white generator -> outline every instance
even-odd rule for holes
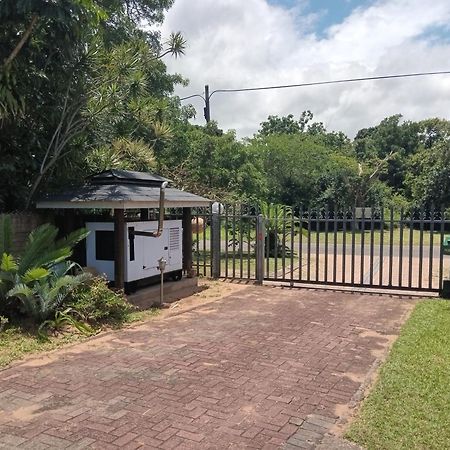
[[[150,280],[154,277],[159,276],[158,260],[163,257],[167,262],[165,270],[165,274],[174,279],[180,279],[182,274],[182,220],[166,220],[163,224],[163,231],[159,237],[153,237],[134,235],[133,232],[153,232],[158,229],[158,221],[126,222],[124,231],[125,255],[126,260],[124,268],[124,280],[131,289],[140,281]],[[114,281],[114,222],[87,222],[86,227],[90,232],[86,240],[86,266],[95,268],[99,273],[104,274],[109,281]]]

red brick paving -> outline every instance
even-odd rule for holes
[[[317,431],[338,419],[342,406],[350,402],[373,363],[390,341],[388,337],[397,333],[413,303],[398,298],[342,293],[296,290],[251,286],[228,297],[171,318],[149,322],[132,329],[120,331],[10,368],[0,372],[0,448],[66,449],[172,449],[279,448],[285,445],[290,448],[309,448],[324,434]]]

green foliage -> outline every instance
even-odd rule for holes
[[[65,309],[62,311],[56,311],[55,315],[53,319],[49,319],[43,322],[39,327],[38,331],[38,335],[41,339],[48,340],[48,331],[50,330],[54,332],[54,333],[62,330],[65,326],[69,325],[76,329],[81,333],[85,335],[90,335],[94,333],[94,330],[87,324],[79,320],[75,319],[74,315],[78,315],[77,311],[70,307]]]
[[[61,264],[55,267],[46,277],[30,281],[26,284],[23,277],[22,282],[16,283],[6,294],[6,298],[16,298],[20,300],[21,304],[21,312],[32,319],[37,323],[41,323],[57,312],[62,306],[69,294],[77,287],[86,282],[89,278],[89,274],[83,273],[76,275],[71,275],[67,273],[73,268],[73,264]]]
[[[156,162],[153,151],[143,140],[133,141],[128,139],[122,138],[112,142],[110,146],[104,146],[94,150],[87,155],[86,162],[89,168],[95,173],[99,173],[107,170],[116,168],[146,172],[155,170]]]
[[[72,233],[65,238],[56,240],[58,229],[50,224],[45,224],[30,233],[22,254],[17,257],[7,253],[2,254],[0,265],[0,310],[3,314],[12,315],[18,311],[38,323],[46,320],[59,309],[70,292],[88,279],[88,274],[71,275],[76,265],[68,261],[75,245],[87,236],[87,231],[83,229],[78,230]],[[0,236],[0,240],[5,241],[4,236]]]
[[[107,282],[104,278],[97,277],[93,279],[88,283],[80,286],[72,292],[71,297],[70,304],[79,314],[84,320],[94,325],[105,324],[103,323],[114,324],[120,324],[126,321],[129,314],[135,309],[127,300],[122,291],[114,291],[109,288]]]

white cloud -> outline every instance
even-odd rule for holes
[[[448,69],[450,57],[450,44],[426,36],[435,27],[447,26],[450,18],[450,2],[446,0],[434,0],[432,7],[422,0],[387,0],[374,2],[370,7],[356,9],[341,23],[330,27],[322,38],[311,31],[316,16],[304,14],[301,1],[296,8],[289,10],[269,4],[264,0],[176,0],[162,28],[163,35],[168,35],[170,31],[182,31],[188,43],[186,55],[177,60],[165,59],[170,71],[180,73],[191,81],[187,88],[178,87],[176,92],[180,97],[203,92],[204,84],[209,84],[211,89],[247,87],[294,83],[363,76]],[[438,76],[426,78],[358,83],[269,91],[226,94],[216,93],[211,100],[212,117],[224,129],[236,129],[239,136],[252,135],[269,114],[285,115],[291,113],[298,118],[303,110],[309,109],[331,129],[340,130],[352,135],[360,128],[374,125],[389,114],[402,113],[406,119],[418,119],[434,116],[446,117],[450,95],[450,76]],[[203,123],[203,105],[201,99],[191,100],[198,112],[196,123]]]

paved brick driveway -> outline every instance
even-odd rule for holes
[[[220,300],[174,317],[150,322],[135,328],[106,335],[39,359],[34,359],[0,372],[0,447],[40,449],[84,448],[107,449],[181,448],[186,449],[265,448],[308,448],[318,442],[329,427],[347,411],[346,407],[360,387],[371,367],[398,331],[412,305],[410,301],[387,297],[251,286]]]

